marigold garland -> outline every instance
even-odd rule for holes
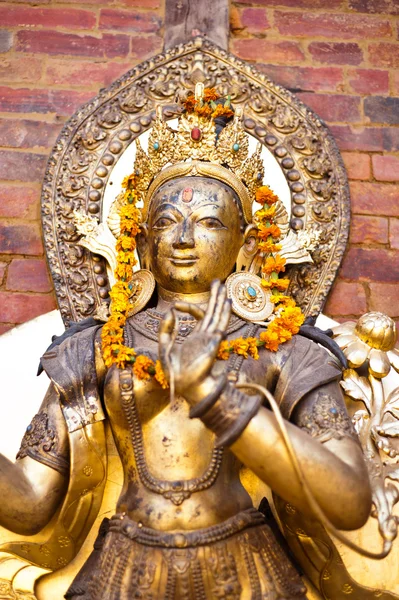
[[[268,326],[266,330],[260,333],[259,339],[253,338],[231,340],[222,342],[219,349],[218,358],[226,361],[232,353],[240,354],[246,358],[250,356],[258,360],[258,348],[262,346],[273,352],[278,350],[279,345],[291,339],[293,335],[297,334],[304,321],[304,316],[300,308],[296,306],[295,301],[282,293],[288,288],[290,282],[288,278],[279,278],[279,274],[285,271],[286,260],[277,253],[282,247],[276,243],[281,235],[281,229],[272,221],[275,214],[275,204],[279,199],[268,186],[261,186],[256,193],[256,199],[263,207],[254,214],[254,221],[258,228],[259,249],[263,253],[262,274],[261,285],[272,292],[271,300],[275,305],[275,317]]]
[[[120,213],[120,227],[121,233],[116,245],[117,261],[115,272],[116,281],[110,293],[111,303],[109,320],[102,328],[102,348],[105,365],[108,369],[114,364],[120,368],[125,368],[127,364],[133,365],[134,375],[140,379],[149,379],[152,375],[163,389],[168,389],[168,383],[159,360],[155,361],[144,355],[137,356],[135,350],[125,345],[123,332],[128,313],[131,308],[130,299],[131,290],[129,286],[137,260],[135,259],[136,237],[140,230],[141,213],[137,207],[138,195],[135,188],[135,175],[133,174],[123,179],[122,207]],[[232,352],[245,357],[259,358],[258,348],[263,347],[276,352],[280,344],[289,340],[297,333],[304,320],[304,316],[294,300],[282,293],[288,288],[289,279],[279,278],[279,274],[285,271],[285,260],[278,253],[282,246],[278,242],[281,236],[281,230],[273,220],[275,213],[275,204],[279,199],[268,186],[260,186],[256,193],[256,199],[263,207],[254,214],[254,220],[258,230],[258,246],[263,255],[261,285],[272,292],[271,300],[275,305],[274,312],[276,316],[258,338],[250,337],[222,341],[219,348],[217,359],[227,360]],[[224,103],[215,103],[221,98],[214,88],[206,88],[202,99],[197,100],[193,94],[189,94],[183,106],[187,112],[214,119],[219,116],[231,117],[234,113],[230,106],[230,98],[225,99]]]

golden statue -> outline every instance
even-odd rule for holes
[[[110,229],[117,235],[115,279],[109,318],[53,344],[40,361],[52,382],[38,414],[27,428],[15,465],[1,457],[1,525],[22,535],[34,535],[48,525],[57,511],[57,522],[47,542],[11,542],[5,549],[51,570],[72,560],[76,541],[85,537],[99,508],[104,484],[105,455],[104,420],[108,419],[123,468],[123,487],[112,518],[104,523],[97,546],[66,594],[66,598],[120,600],[127,598],[204,600],[209,599],[303,599],[307,592],[300,577],[240,480],[243,466],[269,486],[291,509],[311,518],[315,505],[338,530],[360,528],[370,514],[371,490],[361,447],[347,413],[339,383],[343,371],[336,357],[298,333],[305,317],[286,291],[290,281],[282,277],[287,265],[308,252],[288,227],[288,215],[278,197],[262,184],[263,168],[259,148],[249,156],[247,136],[241,125],[242,112],[231,107],[230,100],[199,84],[185,99],[177,131],[167,126],[159,109],[149,140],[147,155],[138,144],[133,174],[124,180],[124,192],[116,199],[109,216]],[[142,269],[134,272],[136,243]],[[293,450],[301,470],[292,461]]]
[[[338,325],[329,336],[313,327],[341,261],[348,233],[349,199],[344,170],[334,142],[319,118],[281,87],[209,42],[197,38],[143,63],[78,111],[66,125],[50,158],[42,195],[43,232],[63,322],[76,321],[49,348],[40,361],[52,383],[40,409],[27,429],[15,464],[1,456],[0,598],[9,600],[116,599],[310,599],[397,599],[394,566],[396,545],[388,562],[353,558],[342,544],[371,558],[386,558],[397,535],[398,470],[399,390],[388,374],[399,367],[395,323],[379,313],[367,314],[356,323]],[[267,187],[271,173],[282,176],[288,195],[281,199]]]

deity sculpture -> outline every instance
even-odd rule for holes
[[[307,516],[313,513],[272,408],[272,394],[285,420],[285,428],[316,505],[338,529],[359,529],[370,514],[371,496],[366,464],[338,384],[343,371],[336,357],[299,333],[304,316],[286,292],[289,281],[281,277],[293,251],[305,252],[288,227],[281,202],[262,182],[263,168],[258,150],[250,157],[239,110],[234,114],[229,101],[200,86],[185,101],[176,132],[164,122],[159,110],[149,139],[148,154],[138,145],[134,173],[125,179],[123,192],[112,207],[108,222],[118,238],[115,277],[108,323],[96,323],[55,343],[42,358],[42,366],[52,380],[49,391],[26,433],[15,465],[0,456],[1,525],[25,536],[38,532],[50,521],[66,494],[74,498],[60,515],[64,530],[84,532],[101,485],[95,474],[103,459],[104,441],[99,426],[107,418],[123,465],[124,483],[113,517],[104,526],[103,539],[67,592],[66,598],[121,600],[125,598],[200,600],[303,599],[307,596],[302,580],[240,481],[241,466],[247,467],[280,497]],[[31,546],[30,557],[46,552],[46,545]],[[68,546],[68,535],[57,530],[57,544]],[[134,272],[136,240],[141,270]],[[253,215],[254,199],[261,205]]]

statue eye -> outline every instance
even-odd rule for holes
[[[205,217],[205,218],[198,220],[198,224],[208,229],[225,229],[225,227],[222,222],[218,219],[214,217]]]
[[[174,223],[174,220],[171,219],[167,217],[161,217],[157,219],[153,226],[154,229],[164,229],[168,227]]]

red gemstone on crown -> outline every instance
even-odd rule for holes
[[[202,132],[198,127],[194,127],[191,131],[191,136],[192,140],[197,141],[199,141],[200,140],[202,136]]]

